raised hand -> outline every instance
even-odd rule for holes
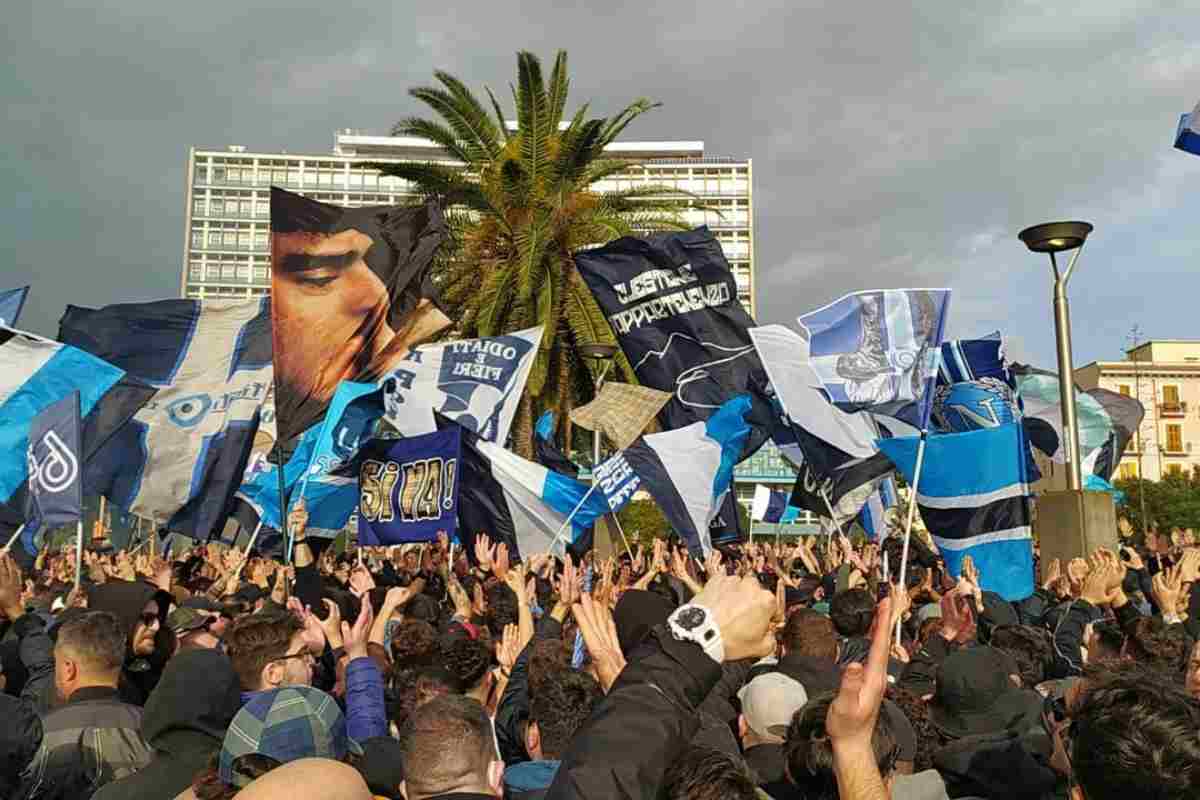
[[[1155,601],[1162,615],[1173,617],[1177,616],[1180,599],[1183,595],[1183,565],[1179,564],[1155,575],[1152,580],[1152,592]]]
[[[298,540],[304,537],[306,531],[309,518],[303,498],[301,498],[288,514],[288,527],[289,535],[294,539]]]
[[[502,542],[496,546],[492,567],[492,571],[499,580],[505,581],[510,568],[510,561],[508,545]]]
[[[1062,576],[1062,568],[1060,559],[1055,558],[1050,561],[1043,578],[1043,589],[1050,591],[1055,582]]]
[[[776,644],[773,622],[777,612],[777,598],[762,586],[754,575],[740,578],[722,575],[710,580],[692,602],[710,610],[721,633],[726,662],[748,658],[761,658],[774,653]]]
[[[490,571],[492,568],[495,552],[490,539],[486,533],[478,533],[476,537],[474,546],[475,550],[476,560],[481,570],[485,572]]]
[[[887,670],[890,647],[889,629],[882,622],[892,617],[891,598],[885,598],[877,607],[870,651],[865,665],[857,663],[849,664],[844,671],[838,693],[830,707],[826,720],[826,729],[835,752],[835,760],[848,754],[871,754],[874,732],[884,694],[887,687]],[[877,781],[882,791],[882,780],[876,769],[872,778]],[[872,758],[867,763],[874,767]],[[839,786],[842,777],[839,769]],[[880,791],[877,796],[887,796]]]
[[[10,621],[14,621],[25,613],[22,598],[23,581],[20,568],[6,552],[0,559],[0,610]]]
[[[584,593],[579,604],[573,605],[573,612],[588,651],[592,659],[600,685],[607,694],[627,664],[621,649],[612,613],[606,604],[594,602],[590,594]]]
[[[317,620],[331,647],[335,649],[343,647],[344,643],[342,639],[341,626],[341,613],[340,606],[331,599],[325,598],[321,601],[326,608],[327,614],[324,620]],[[298,599],[295,604],[299,606]]]
[[[352,593],[359,598],[363,598],[372,590],[377,587],[373,578],[368,569],[364,566],[357,566],[351,571],[350,580],[350,588]]]
[[[367,656],[370,633],[374,619],[373,609],[369,599],[364,597],[360,605],[360,613],[352,626],[346,622],[341,622],[341,631],[345,649],[347,654],[351,660]]]
[[[502,639],[497,648],[496,653],[497,661],[504,676],[508,677],[521,652],[519,630],[519,626],[515,624],[507,624],[504,629]]]
[[[449,538],[446,531],[438,531],[436,535],[437,541],[437,546],[440,552],[444,553],[448,553],[449,549]]]

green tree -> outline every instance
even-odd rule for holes
[[[373,164],[380,172],[410,181],[425,196],[436,196],[453,205],[448,215],[452,236],[435,265],[435,278],[456,322],[453,333],[462,337],[491,336],[542,325],[543,337],[515,423],[514,448],[528,457],[532,448],[532,423],[535,413],[550,407],[564,420],[573,407],[593,397],[593,367],[576,352],[579,344],[615,344],[611,329],[574,266],[572,252],[624,236],[656,229],[687,229],[679,212],[695,198],[672,187],[646,186],[614,192],[593,192],[592,185],[629,167],[631,162],[606,156],[605,149],[635,119],[659,104],[639,98],[612,117],[589,117],[586,103],[563,125],[569,86],[566,52],[559,51],[547,83],[538,57],[528,52],[517,53],[517,83],[512,89],[517,126],[511,131],[497,97],[486,87],[489,109],[456,77],[440,70],[434,73],[439,86],[414,88],[409,94],[429,107],[437,118],[408,117],[394,126],[393,135],[422,137],[437,144],[457,162]],[[621,355],[608,378],[633,382],[633,371]]]
[[[1144,530],[1141,514],[1141,492],[1144,486],[1146,514],[1149,524],[1162,532],[1168,532],[1175,527],[1200,529],[1200,476],[1179,474],[1181,475],[1167,475],[1160,481],[1116,480],[1113,486],[1126,493],[1125,503],[1117,509],[1117,515],[1127,517],[1136,533]]]

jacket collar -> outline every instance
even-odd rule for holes
[[[90,686],[80,688],[73,693],[67,703],[72,704],[80,702],[99,700],[119,700],[118,690],[114,687],[104,686]]]

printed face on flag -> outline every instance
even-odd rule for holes
[[[281,436],[287,439],[320,419],[340,380],[376,381],[406,352],[451,322],[436,306],[424,275],[445,232],[441,214],[434,206],[346,208],[324,204],[278,189],[272,189],[272,291],[275,363]]]

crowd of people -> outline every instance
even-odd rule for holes
[[[515,554],[481,533],[465,548],[449,541],[316,554],[301,507],[289,519],[296,541],[291,565],[212,543],[166,558],[147,553],[85,551],[77,590],[74,550],[43,552],[24,570],[7,555],[0,559],[1,615],[0,797],[27,800],[70,798],[170,800],[365,798],[608,798],[861,800],[946,798],[1114,800],[1195,800],[1200,791],[1200,550],[1190,532],[1123,540],[1119,553],[1100,549],[1087,560],[1040,563],[1037,592],[1015,603],[980,588],[987,583],[968,559],[954,580],[934,549],[915,536],[901,584],[901,538],[855,544],[841,536],[759,541],[716,549],[703,564],[666,538],[616,558]]]

